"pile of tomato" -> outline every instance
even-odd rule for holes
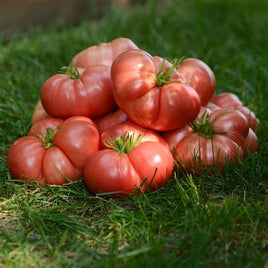
[[[92,46],[75,55],[69,65],[62,68],[62,72],[54,75],[46,80],[41,89],[41,95],[32,117],[32,126],[27,136],[20,138],[12,144],[8,153],[8,166],[11,174],[17,179],[33,181],[43,185],[66,185],[83,177],[86,187],[93,193],[106,193],[119,197],[140,191],[153,191],[162,187],[172,176],[175,165],[182,172],[194,173],[223,171],[229,163],[239,164],[243,156],[257,150],[259,145],[256,133],[259,123],[254,113],[244,105],[238,97],[231,93],[223,93],[215,96],[216,80],[212,71],[206,63],[196,58],[169,61],[157,56],[152,56],[127,38],[118,38],[108,43],[102,43],[97,46]]]

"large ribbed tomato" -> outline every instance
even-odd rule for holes
[[[48,118],[40,121],[33,125],[27,136],[20,138],[11,145],[8,154],[8,165],[10,172],[15,178],[23,180],[35,181],[42,185],[51,184],[55,184],[60,185],[68,183],[67,177],[70,180],[78,180],[82,175],[85,162],[91,155],[98,151],[100,143],[100,139],[98,131],[95,125],[91,119],[84,117],[72,117],[64,121],[53,118]]]
[[[182,79],[178,72],[175,70],[177,65],[172,65],[166,61],[158,57],[153,57],[146,52],[141,50],[129,50],[119,55],[112,64],[111,71],[113,86],[113,92],[115,100],[119,106],[127,116],[131,120],[140,125],[149,128],[160,131],[169,130],[188,124],[194,120],[198,114],[200,109],[200,99],[198,93],[190,86],[182,82]]]
[[[196,90],[199,95],[201,101],[201,105],[206,106],[214,94],[216,89],[216,80],[213,72],[208,65],[204,62],[196,58],[187,58],[181,62],[177,68],[178,71],[182,77],[185,81],[187,83]]]
[[[109,193],[118,197],[124,196],[134,192],[139,188],[143,191],[147,189],[152,191],[162,187],[171,177],[174,164],[173,157],[165,140],[156,133],[151,130],[145,129],[130,122],[128,122],[106,129],[101,136],[102,140],[102,145],[105,149],[99,151],[90,157],[85,164],[84,173],[84,180],[87,187],[92,193]]]
[[[201,172],[205,169],[214,169],[222,170],[225,163],[241,158],[243,154],[243,149],[244,143],[249,131],[249,127],[247,119],[241,112],[234,110],[225,110],[222,109],[211,112],[203,113],[205,115],[186,127],[180,128],[164,133],[164,135],[178,163],[182,170],[187,170],[191,172]]]
[[[102,43],[97,46],[91,46],[75,55],[70,64],[72,66],[76,66],[84,68],[88,67],[92,65],[102,64],[106,65],[111,66],[113,61],[118,55],[127,50],[134,49],[138,49],[138,48],[134,42],[127,38],[125,38],[121,37],[113,40],[109,43]]]
[[[50,115],[57,118],[67,118],[73,116],[87,116],[91,118],[95,118],[103,115],[115,109],[116,105],[112,93],[112,86],[110,74],[110,67],[103,65],[95,65],[85,69],[77,69],[73,67],[66,67],[66,74],[56,74],[49,78],[43,85],[41,91],[41,102],[46,112]]]

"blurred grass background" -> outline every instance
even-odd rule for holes
[[[0,266],[7,267],[152,267],[263,267],[267,264],[267,135],[267,38],[268,3],[260,0],[243,1],[239,0],[180,0],[150,1],[128,5],[109,5],[108,10],[93,18],[87,13],[76,21],[56,24],[34,25],[10,34],[1,30],[0,45],[0,193]],[[85,188],[82,180],[68,187],[58,188],[44,188],[34,185],[14,182],[7,169],[6,156],[10,145],[18,138],[27,134],[33,109],[40,96],[41,86],[47,78],[58,72],[61,67],[68,64],[75,54],[88,46],[110,41],[120,36],[131,38],[140,48],[154,55],[165,57],[196,57],[206,62],[214,72],[217,80],[217,93],[228,91],[237,94],[244,103],[256,113],[262,125],[258,135],[261,147],[258,152],[245,158],[242,164],[222,174],[191,176],[175,174],[173,180],[159,191],[140,196],[117,200],[92,195]],[[63,5],[54,3],[51,13]]]

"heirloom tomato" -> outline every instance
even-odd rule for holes
[[[127,122],[122,124],[115,126],[105,130],[102,135],[102,146],[105,148],[92,155],[87,161],[84,170],[84,180],[87,187],[92,193],[98,193],[103,192],[118,197],[124,196],[134,192],[139,188],[143,191],[148,190],[153,191],[163,186],[172,175],[172,171],[174,167],[174,162],[173,157],[164,139],[154,132],[135,125],[134,123]],[[123,131],[124,135],[120,136]],[[126,132],[129,128],[130,132]]]
[[[91,118],[96,118],[105,114],[115,109],[116,108],[116,104],[113,98],[111,86],[110,67],[103,65],[95,65],[85,69],[78,69],[74,67],[64,67],[65,74],[58,74],[54,75],[47,80],[42,87],[41,92],[41,99],[43,107],[48,114],[54,117],[65,119],[72,116],[88,116]]]
[[[169,130],[188,124],[194,120],[198,114],[200,109],[200,99],[198,93],[190,86],[182,82],[182,78],[176,70],[177,65],[176,61],[172,66],[168,61],[164,60],[159,57],[153,57],[145,51],[139,50],[129,50],[119,55],[114,61],[111,68],[111,73],[113,85],[113,94],[116,102],[130,120],[144,127],[160,131]]]
[[[117,111],[111,112],[107,114],[102,117],[96,119],[95,122],[99,130],[100,134],[106,129],[112,127],[112,126],[120,124],[127,121],[128,119],[126,115],[122,110],[118,109]]]
[[[213,72],[208,65],[204,62],[196,58],[187,58],[181,62],[177,68],[177,70],[185,81],[187,83],[193,88],[196,90],[199,95],[201,101],[201,105],[206,106],[214,94],[216,89],[216,80]]]
[[[39,100],[36,105],[34,109],[33,114],[31,119],[31,123],[32,125],[43,119],[51,117],[44,109],[40,100]]]
[[[244,142],[248,134],[249,130],[248,122],[245,116],[241,112],[234,110],[225,110],[222,109],[218,110],[204,112],[202,116],[196,121],[187,126],[163,133],[163,135],[167,141],[181,170],[184,171],[195,172],[199,173],[207,169],[213,170],[213,168],[223,171],[224,162],[228,164],[231,161],[236,161],[242,157]]]
[[[70,64],[72,66],[76,66],[84,68],[94,65],[102,64],[110,66],[112,65],[112,63],[117,56],[123,52],[132,49],[138,49],[134,42],[127,38],[120,37],[122,38],[119,38],[115,39],[109,43],[102,43],[97,46],[91,46],[75,55]]]
[[[44,185],[51,184],[59,185],[68,184],[70,179],[73,181],[79,179],[82,175],[83,170],[86,159],[99,150],[100,140],[98,131],[94,123],[91,119],[84,117],[72,117],[64,121],[60,119],[48,118],[40,121],[33,125],[27,136],[20,138],[11,145],[8,154],[8,165],[10,172],[15,178],[23,180],[35,181],[40,184]]]
[[[211,101],[214,104],[224,109],[235,109],[239,111],[244,114],[247,118],[248,119],[250,128],[252,128],[255,133],[260,123],[258,118],[256,117],[255,113],[245,106],[241,100],[235,94],[226,92],[215,96]]]

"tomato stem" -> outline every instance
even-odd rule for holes
[[[125,132],[124,135],[119,137],[115,139],[112,135],[110,135],[111,139],[111,141],[104,141],[105,146],[109,148],[114,150],[120,154],[129,154],[131,150],[141,142],[142,138],[142,134],[139,135],[135,141],[134,142],[134,138],[135,134],[130,134],[127,132]]]
[[[61,67],[61,72],[69,76],[71,79],[76,80],[80,79],[80,74],[78,70],[77,66],[65,66]]]
[[[47,128],[46,131],[46,135],[45,137],[41,136],[41,134],[40,133],[36,133],[37,137],[42,141],[44,146],[46,149],[50,148],[54,146],[53,142],[53,138],[56,133],[59,129],[59,126],[57,126],[55,130],[54,129],[54,133],[53,130],[51,128]]]
[[[200,122],[194,121],[191,124],[194,130],[194,131],[203,136],[207,137],[211,137],[214,133],[214,129],[212,123],[209,119],[209,115],[205,112],[202,114]]]
[[[172,82],[182,82],[182,80],[171,80],[170,78],[175,69],[179,66],[183,59],[183,58],[179,59],[176,59],[172,60],[172,66],[169,68],[164,72],[163,71],[165,67],[166,59],[163,60],[159,69],[156,76],[156,83],[157,87],[161,87],[166,84]]]

